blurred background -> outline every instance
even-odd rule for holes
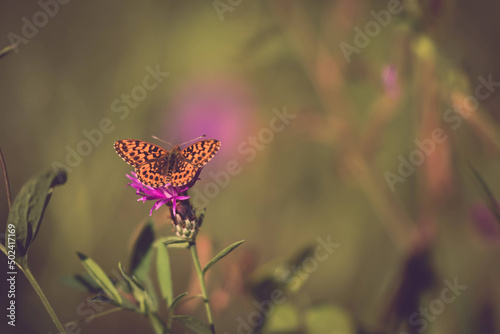
[[[218,251],[241,238],[246,242],[216,266],[207,279],[218,333],[500,333],[500,284],[498,211],[486,193],[500,193],[499,160],[500,54],[497,25],[500,3],[485,1],[408,0],[400,1],[136,1],[22,1],[0,2],[1,48],[19,42],[17,51],[0,59],[1,122],[0,143],[7,163],[13,197],[29,177],[51,167],[67,166],[68,183],[55,189],[36,241],[31,248],[29,260],[33,273],[63,323],[84,318],[76,309],[90,295],[64,283],[67,278],[84,271],[75,253],[79,251],[95,259],[107,273],[129,261],[132,245],[148,216],[152,203],[141,204],[131,188],[125,188],[130,169],[113,150],[114,141],[133,137],[160,144],[152,134],[177,145],[205,134],[222,142],[220,153],[208,164],[191,193],[195,206],[208,208],[198,242],[204,264]],[[8,333],[56,333],[54,326],[26,278],[17,275],[17,326],[7,328],[5,318],[0,326]],[[153,333],[148,320],[138,314],[123,310],[82,324],[76,333]],[[185,250],[170,251],[175,295],[187,291],[197,294],[191,258]],[[285,300],[256,321],[251,315],[275,285],[286,291]],[[158,237],[173,235],[166,207],[152,213]],[[201,301],[184,304],[180,312],[206,320]],[[9,214],[2,182],[0,212],[4,223]],[[2,292],[2,310],[8,301]]]

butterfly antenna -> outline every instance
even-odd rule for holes
[[[156,136],[153,135],[152,138],[153,138],[160,141],[170,145],[173,147],[175,146],[169,142],[165,141],[161,139]]]
[[[194,139],[188,141],[179,145],[180,146],[182,146],[186,144],[202,138],[205,138],[206,136],[207,135],[204,135],[200,136]]]

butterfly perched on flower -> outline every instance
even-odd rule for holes
[[[159,146],[141,140],[131,139],[125,139],[114,142],[114,147],[116,151],[122,158],[126,162],[130,165],[135,167],[135,171],[140,182],[151,187],[156,188],[169,184],[175,187],[180,187],[192,181],[200,168],[204,166],[214,157],[221,145],[220,141],[212,139],[202,140],[194,143],[181,150],[179,145],[175,145],[171,151],[166,150]]]

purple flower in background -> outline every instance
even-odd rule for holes
[[[471,215],[473,224],[476,229],[483,239],[490,242],[496,243],[500,242],[500,228],[499,223],[496,219],[494,215],[491,211],[489,207],[484,204],[480,203],[475,205],[471,210]],[[497,207],[497,211],[500,211]]]
[[[400,88],[398,80],[398,74],[395,66],[393,65],[385,65],[382,71],[382,81],[386,94],[390,96],[392,98],[398,98],[400,94]]]
[[[251,91],[244,81],[234,77],[215,77],[211,76],[192,80],[188,82],[175,93],[175,98],[169,107],[169,111],[165,116],[165,137],[182,142],[190,140],[204,134],[209,138],[214,138],[224,143],[224,150],[218,153],[218,158],[210,164],[209,169],[219,169],[230,160],[242,160],[247,158],[238,151],[238,146],[248,138],[248,136],[256,132],[258,121],[255,116],[257,108]]]
[[[143,201],[143,203],[147,200],[157,200],[150,211],[150,217],[155,209],[156,210],[163,205],[171,202],[173,214],[175,218],[176,212],[177,201],[188,200],[190,197],[185,195],[186,191],[193,186],[198,179],[199,170],[197,174],[190,183],[180,187],[173,187],[169,184],[156,188],[142,184],[137,178],[137,174],[134,172],[126,175],[132,182],[127,185],[136,189],[136,194],[141,196],[137,201]]]

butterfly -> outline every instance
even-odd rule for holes
[[[204,166],[214,157],[221,145],[218,140],[211,139],[198,141],[187,147],[181,150],[179,145],[175,145],[171,151],[166,150],[159,146],[141,140],[131,139],[125,139],[114,142],[114,148],[124,161],[130,165],[135,167],[135,171],[140,182],[151,187],[156,188],[163,186],[168,183],[175,187],[182,186],[192,181],[200,168]]]

